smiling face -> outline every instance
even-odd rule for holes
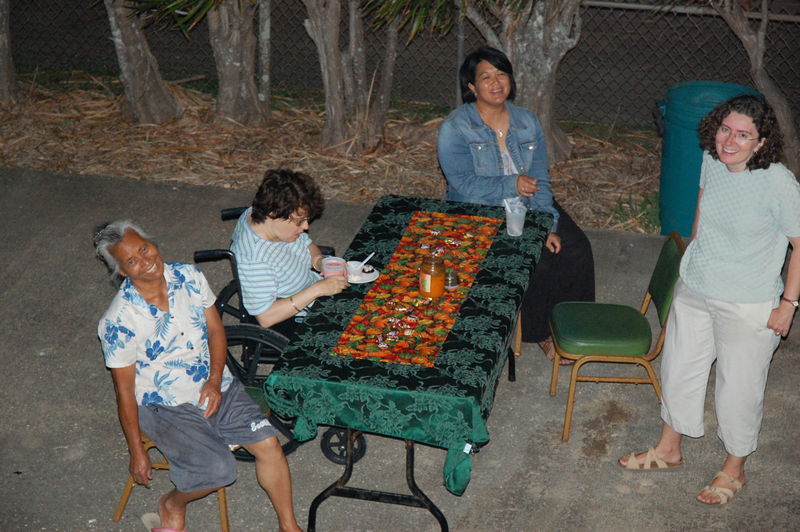
[[[152,282],[159,281],[163,278],[164,270],[163,258],[154,243],[141,237],[136,231],[128,229],[119,243],[108,251],[118,262],[120,275],[127,277],[135,284],[139,282]]]
[[[486,60],[477,64],[474,84],[470,83],[468,86],[475,94],[477,103],[495,107],[503,104],[507,99],[510,93],[511,84],[508,74],[498,69]]]
[[[756,151],[763,146],[765,139],[759,139],[759,134],[751,118],[745,115],[736,112],[732,112],[724,118],[715,136],[715,148],[720,161],[724,163],[730,172],[740,172],[747,169],[747,163]]]

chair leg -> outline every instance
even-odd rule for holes
[[[660,385],[656,377],[653,369],[649,362],[644,361],[642,364],[645,368],[647,372],[657,395],[660,404],[662,402]]]
[[[564,431],[563,429],[562,441],[567,442],[569,438],[571,422],[571,418],[573,410],[578,373],[579,368],[583,364],[583,360],[578,359],[575,363],[572,369],[571,374],[570,386],[569,390],[567,407],[565,416]],[[557,365],[553,371],[557,371]],[[556,357],[556,365],[557,363],[558,357]]]
[[[553,362],[552,376],[551,381],[550,395],[555,397],[557,386],[558,377],[560,362],[560,358],[556,350]]]
[[[229,520],[226,489],[224,486],[217,491],[219,502],[219,508],[221,524],[221,528],[222,532],[229,532]]]
[[[520,356],[521,350],[521,311],[517,318],[516,330],[515,343],[514,356]]]
[[[135,484],[134,480],[132,475],[129,475],[129,478],[127,482],[115,513],[112,519],[116,522],[119,522],[129,499],[133,488]]]

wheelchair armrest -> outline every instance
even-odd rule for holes
[[[238,207],[234,208],[223,209],[221,212],[221,221],[227,221],[239,218],[249,207]]]
[[[234,258],[234,254],[230,250],[224,249],[215,249],[213,250],[202,250],[194,252],[193,258],[195,263],[209,262],[213,262],[225,259],[230,261]]]
[[[327,256],[336,256],[335,248],[329,246],[317,245],[320,250],[322,255]]]

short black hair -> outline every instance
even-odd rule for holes
[[[719,104],[699,122],[698,131],[701,146],[708,151],[714,159],[719,160],[719,156],[716,150],[716,134],[721,124],[728,115],[733,112],[749,117],[752,121],[758,133],[759,140],[764,138],[764,143],[752,156],[747,162],[747,170],[766,169],[773,163],[779,162],[783,148],[781,131],[774,111],[764,98],[751,94],[745,94],[728,99]]]
[[[267,218],[278,219],[289,219],[290,215],[301,209],[305,211],[305,215],[312,221],[321,215],[324,209],[324,201],[320,189],[309,175],[287,169],[267,170],[253,201],[252,219],[254,223],[263,223]]]
[[[476,96],[469,87],[469,84],[475,85],[476,71],[477,65],[483,61],[487,61],[496,68],[508,75],[510,82],[510,91],[507,100],[513,101],[516,94],[516,85],[513,73],[513,68],[507,56],[501,51],[488,46],[482,47],[468,55],[461,66],[459,71],[461,96],[464,103],[471,103],[476,101]]]

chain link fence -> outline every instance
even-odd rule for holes
[[[653,124],[652,113],[658,99],[663,98],[670,86],[682,81],[711,80],[754,86],[749,76],[749,61],[741,43],[720,17],[696,12],[656,12],[643,9],[648,6],[587,2],[581,12],[583,23],[579,45],[569,52],[559,69],[555,110],[559,120],[614,122],[644,126]],[[12,55],[19,71],[84,69],[94,72],[117,73],[117,62],[103,3],[84,0],[11,0]],[[407,30],[402,34],[395,75],[394,96],[400,100],[452,107],[456,101],[457,32],[420,34],[409,42]],[[300,0],[272,0],[272,55],[271,60],[273,91],[322,91],[316,48],[304,28],[305,8]],[[147,30],[149,43],[166,80],[195,80],[201,89],[213,91],[216,85],[216,71],[205,22],[193,29],[188,40],[179,31],[154,25]],[[766,68],[787,97],[800,126],[800,25],[798,16],[769,22]],[[379,66],[384,31],[369,28],[366,35],[369,73]],[[485,42],[470,23],[465,26],[467,53]],[[342,36],[347,37],[347,8],[343,6]]]

